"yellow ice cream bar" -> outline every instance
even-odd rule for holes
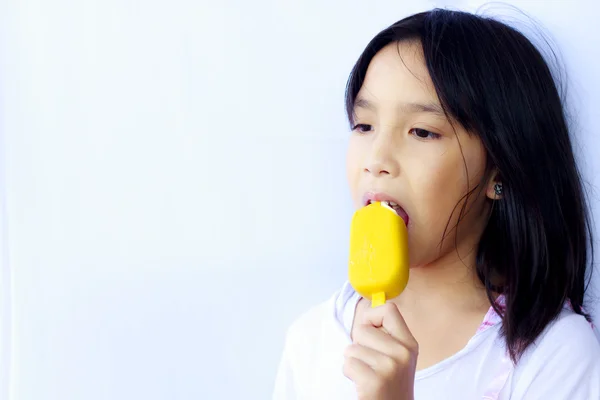
[[[408,281],[409,273],[408,238],[407,229],[403,219],[387,204],[379,202],[375,202],[356,211],[352,219],[350,239],[349,270],[349,280],[354,289],[363,297],[371,300],[372,307],[376,307],[385,303],[387,299],[397,297],[404,289]]]

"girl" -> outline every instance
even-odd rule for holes
[[[347,284],[332,299],[301,316],[289,330],[274,393],[274,399],[366,399],[423,400],[436,399],[587,400],[600,399],[600,347],[582,306],[588,279],[586,271],[591,234],[581,181],[575,162],[561,99],[550,70],[540,53],[522,34],[498,21],[462,12],[435,10],[407,17],[384,30],[370,42],[352,70],[347,87],[346,108],[352,131],[347,160],[347,175],[355,205],[360,208],[372,201],[394,201],[408,228],[411,271],[408,286],[401,295],[374,309]]]

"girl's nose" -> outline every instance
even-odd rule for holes
[[[379,138],[373,141],[369,156],[366,161],[364,170],[376,177],[385,177],[383,176],[396,177],[400,172],[400,168],[396,152],[393,145],[390,140],[383,140]]]

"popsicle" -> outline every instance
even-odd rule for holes
[[[403,219],[385,202],[373,202],[355,212],[352,218],[350,240],[349,269],[348,273],[350,282],[353,287],[361,296],[370,300],[373,307],[381,306],[388,299],[396,297],[405,289],[409,275],[408,236],[407,229]]]

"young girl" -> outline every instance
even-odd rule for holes
[[[410,279],[403,294],[374,309],[346,283],[332,299],[301,316],[289,330],[274,393],[274,399],[338,400],[359,399],[429,400],[434,399],[589,400],[600,399],[600,347],[582,305],[587,284],[586,265],[590,264],[591,234],[580,176],[575,164],[566,118],[552,74],[540,53],[521,33],[497,21],[461,12],[435,10],[405,18],[379,33],[368,45],[351,72],[347,88],[346,108],[352,131],[347,161],[347,175],[356,208],[374,201],[392,201],[409,231]]]

